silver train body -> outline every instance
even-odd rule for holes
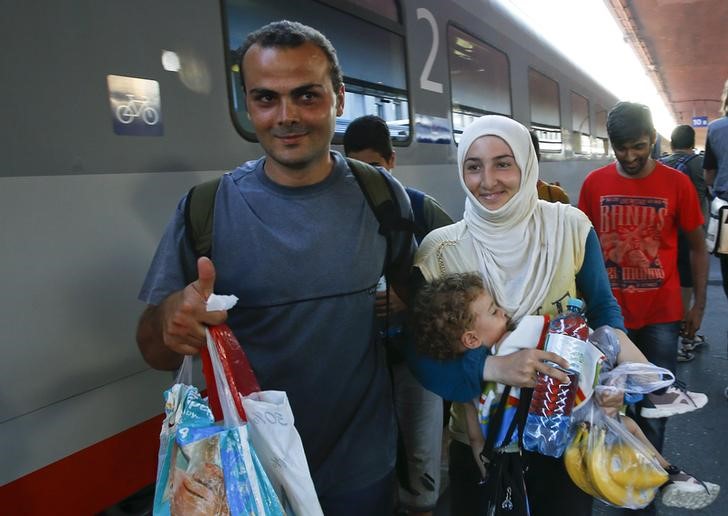
[[[455,177],[456,138],[466,121],[485,113],[502,113],[538,130],[543,154],[542,177],[565,187],[574,202],[586,173],[610,161],[604,128],[605,113],[618,100],[495,3],[481,0],[256,1],[250,0],[83,0],[41,2],[4,2],[0,28],[6,42],[2,57],[4,110],[0,122],[0,243],[4,294],[0,300],[2,357],[0,361],[0,508],[15,504],[28,488],[42,497],[49,478],[70,494],[94,485],[96,477],[106,480],[89,507],[74,499],[61,500],[72,514],[100,510],[154,479],[154,455],[133,482],[114,477],[120,465],[90,451],[114,448],[119,439],[134,439],[133,430],[163,412],[162,394],[172,381],[171,373],[152,371],[140,358],[134,339],[137,318],[144,306],[135,298],[159,239],[178,201],[191,186],[259,156],[262,151],[247,128],[234,60],[235,50],[248,31],[276,18],[296,19],[320,29],[336,46],[346,80],[347,108],[337,129],[359,114],[376,113],[387,119],[394,135],[398,165],[394,174],[404,183],[432,194],[456,220],[462,216],[464,196]],[[146,449],[155,450],[159,425],[155,419]]]

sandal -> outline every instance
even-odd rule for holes
[[[693,352],[687,351],[684,349],[686,348],[682,348],[677,350],[677,362],[687,362],[691,361],[695,358],[695,354]]]
[[[703,335],[696,334],[694,338],[692,339],[683,338],[681,344],[682,342],[682,349],[685,351],[690,352],[695,350],[701,346],[708,343]]]

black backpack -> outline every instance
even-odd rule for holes
[[[688,166],[688,163],[694,158],[698,156],[695,154],[673,154],[659,159],[659,161],[666,165],[676,169],[684,173],[692,180],[692,175]]]

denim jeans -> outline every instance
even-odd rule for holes
[[[722,277],[722,285],[727,299],[728,297],[728,255],[719,255]]]
[[[677,343],[679,335],[680,321],[668,323],[662,323],[645,326],[637,330],[628,330],[628,336],[643,353],[651,363],[669,370],[675,374],[677,362]],[[651,419],[642,418],[639,414],[642,404],[641,402],[628,410],[628,414],[635,420],[650,442],[662,453],[667,418]],[[643,509],[631,511],[627,510],[622,511],[627,514],[642,515],[652,515],[657,514],[654,502]]]
[[[628,330],[628,336],[643,353],[651,363],[675,373],[677,362],[677,343],[679,335],[680,321],[668,323],[662,323],[645,326],[637,330]],[[638,414],[642,403],[638,403],[632,415],[651,443],[661,452],[663,447],[666,418],[652,419],[644,419]]]

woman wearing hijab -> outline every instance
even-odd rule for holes
[[[598,240],[589,220],[581,211],[567,204],[538,201],[537,194],[538,164],[529,133],[523,125],[507,117],[488,115],[477,119],[463,132],[458,151],[458,178],[466,194],[464,220],[431,232],[424,240],[417,254],[415,266],[426,282],[450,273],[481,272],[490,295],[516,323],[525,315],[538,314],[557,315],[569,296],[579,295],[586,300],[586,315],[592,327],[608,325],[614,328],[624,346],[633,346],[624,332],[623,318],[609,285]],[[553,353],[532,349],[505,356],[486,357],[484,347],[469,352],[460,360],[440,362],[418,356],[411,365],[425,386],[447,399],[465,402],[479,395],[482,379],[520,387],[534,387],[537,371],[566,380],[562,372],[545,364],[546,359],[567,368],[565,361]],[[525,478],[532,515],[590,515],[592,499],[571,482],[560,459],[527,453],[528,472]],[[483,507],[482,492],[477,485],[480,474],[468,444],[463,407],[455,402],[451,414],[450,477],[452,512],[455,516],[475,514]]]

